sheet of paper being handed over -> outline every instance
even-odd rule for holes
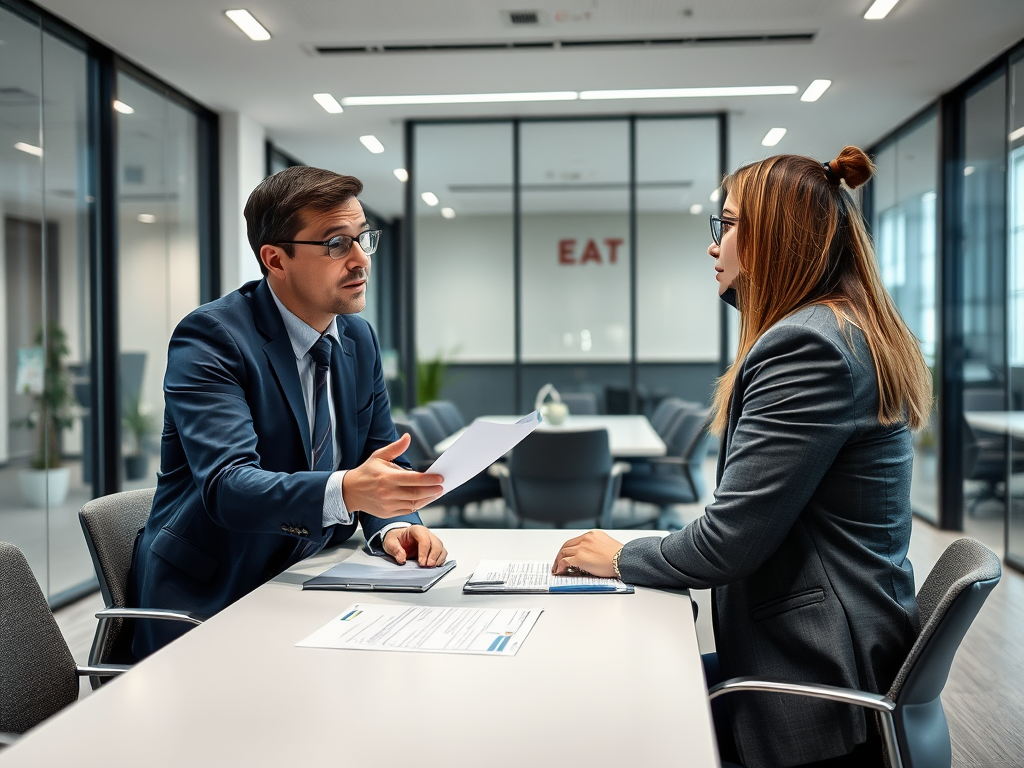
[[[539,411],[535,411],[512,424],[508,424],[480,421],[473,422],[463,435],[442,454],[426,472],[443,475],[444,480],[442,486],[445,493],[461,485],[484,470],[509,451],[535,429],[542,421]]]

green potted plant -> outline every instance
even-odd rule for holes
[[[142,403],[141,395],[124,404],[122,416],[125,437],[129,438],[129,446],[124,455],[125,471],[125,480],[138,480],[147,476],[149,460],[146,450],[146,437],[153,432],[154,423],[148,408]]]
[[[416,367],[416,400],[420,405],[439,399],[449,366],[444,352],[438,352],[433,358],[417,360]],[[448,355],[454,355],[459,351],[457,346]]]
[[[12,422],[12,427],[38,429],[38,451],[31,468],[20,473],[19,480],[23,494],[31,504],[41,507],[63,503],[68,493],[70,471],[61,465],[61,430],[71,428],[74,417],[74,402],[70,376],[65,362],[69,352],[66,334],[57,323],[50,323],[45,333],[42,327],[37,331],[35,349],[21,350],[25,355],[25,367],[30,369],[20,391],[35,398],[37,408],[25,417]]]

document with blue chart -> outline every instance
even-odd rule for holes
[[[588,574],[576,575],[555,575],[551,573],[552,563],[539,561],[519,561],[483,560],[462,588],[465,594],[481,593],[492,594],[504,593],[513,594],[608,593],[634,593],[634,587],[617,579],[592,576]]]

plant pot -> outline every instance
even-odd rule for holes
[[[63,503],[67,497],[70,479],[70,472],[68,468],[61,467],[44,470],[28,469],[19,471],[19,483],[24,497],[32,505],[39,508],[59,505]]]
[[[139,455],[129,455],[124,457],[125,475],[125,480],[140,480],[147,476],[149,468],[149,457],[145,454]]]

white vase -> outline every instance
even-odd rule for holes
[[[44,470],[29,469],[23,470],[19,473],[20,486],[25,499],[32,505],[39,508],[46,508],[48,504],[54,506],[61,504],[65,501],[69,490],[70,472],[68,468],[61,467]]]

